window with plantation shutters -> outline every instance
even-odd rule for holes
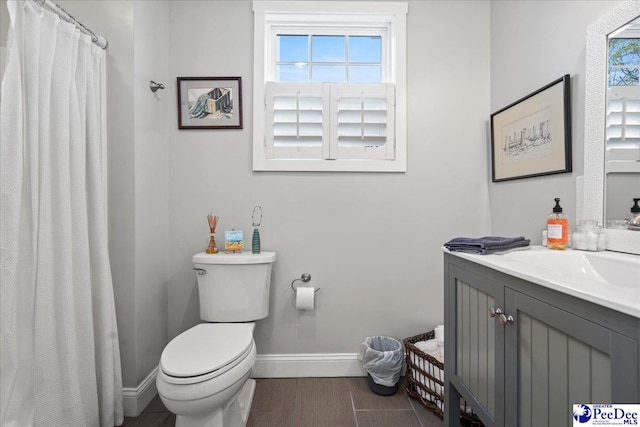
[[[254,1],[254,42],[255,59],[254,74],[254,139],[253,170],[404,172],[406,168],[406,22],[407,4],[398,2],[284,2]]]
[[[640,160],[640,86],[616,86],[608,88],[607,103],[605,173],[622,172],[640,172],[639,164]]]
[[[319,159],[329,160],[348,159],[391,160],[395,159],[394,104],[394,84],[345,84],[311,83],[303,85],[292,83],[268,82],[266,94],[266,119],[265,134],[266,158],[271,159]]]
[[[640,28],[636,25],[631,23],[608,37],[608,80],[607,99],[605,173],[629,173],[640,172]]]

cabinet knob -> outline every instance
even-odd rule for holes
[[[510,324],[514,323],[514,318],[510,315],[506,315],[503,313],[501,313],[498,318],[499,322],[503,325]]]
[[[494,307],[489,307],[489,316],[493,318],[494,317],[497,315],[498,315],[502,314],[502,310],[500,308],[494,309]]]

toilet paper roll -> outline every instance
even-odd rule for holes
[[[298,287],[296,293],[296,308],[300,310],[314,310],[315,287]]]
[[[434,338],[441,341],[444,340],[444,325],[437,325],[434,330]]]

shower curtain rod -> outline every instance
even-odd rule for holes
[[[80,31],[91,36],[92,42],[103,49],[107,49],[106,48],[108,44],[107,39],[102,36],[98,36],[87,28],[64,9],[50,0],[31,0],[42,7],[45,7],[55,13],[59,16],[65,21],[75,25]]]

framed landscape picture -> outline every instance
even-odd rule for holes
[[[178,121],[179,129],[242,129],[242,108],[241,77],[177,77],[178,101]]]

